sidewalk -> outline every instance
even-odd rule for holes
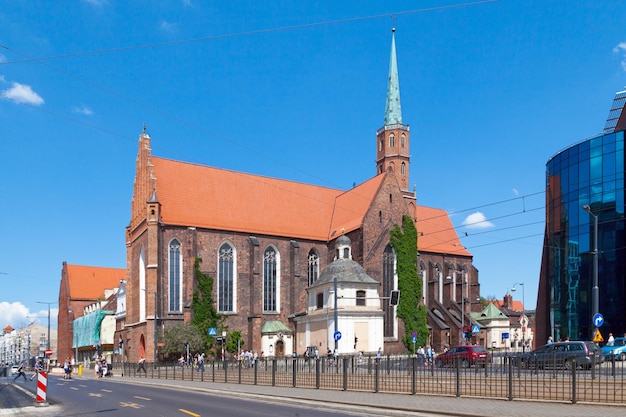
[[[475,417],[512,417],[532,415],[579,417],[587,417],[591,415],[600,415],[604,417],[623,417],[626,413],[626,407],[622,405],[606,405],[582,403],[573,404],[566,402],[549,402],[518,400],[511,401],[495,399],[471,398],[448,396],[397,394],[298,388],[292,388],[224,383],[125,377],[110,378],[110,382],[136,384],[173,387],[189,390],[194,390],[222,396],[236,396],[267,401],[280,399],[280,403],[324,403],[332,408],[347,410],[364,410],[364,406],[368,408],[367,412],[385,415],[407,415],[412,412],[427,413],[434,415],[441,415]]]

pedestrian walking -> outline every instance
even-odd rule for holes
[[[64,379],[71,379],[71,364],[70,359],[68,356],[64,362]]]
[[[14,381],[15,383],[20,376],[22,376],[23,377],[25,382],[27,382],[26,373],[25,375],[24,368],[24,361],[22,361],[19,366],[17,370],[17,374],[15,378],[14,377]]]
[[[38,373],[43,371],[43,365],[40,358],[36,362],[35,367],[35,371],[33,375],[31,376],[30,380],[32,381],[38,374]]]
[[[139,360],[138,362],[137,373],[138,373],[143,370],[144,374],[148,375],[147,374],[147,371],[145,367],[145,357],[142,355]]]

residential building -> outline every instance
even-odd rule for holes
[[[48,346],[48,327],[33,322],[26,326],[18,329],[14,329],[10,326],[5,327],[0,338],[0,364],[9,363],[18,363],[23,360],[27,360],[32,364],[33,358],[40,357],[44,357]],[[50,348],[53,352],[52,358],[55,358],[57,334],[56,328],[50,328]]]

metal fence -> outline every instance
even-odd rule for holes
[[[116,375],[122,374],[127,376],[231,383],[358,391],[441,395],[454,396],[542,400],[574,403],[579,402],[626,404],[626,361],[609,360],[599,364],[594,363],[587,368],[578,364],[563,366],[557,362],[530,367],[519,367],[519,356],[509,355],[495,355],[489,362],[473,364],[458,361],[442,366],[415,356],[353,357],[349,356],[332,359],[323,358],[319,359],[293,358],[258,360],[250,363],[242,361],[212,361],[205,363],[203,369],[189,365],[181,366],[175,363],[146,363],[145,372],[133,364],[126,363],[116,369]]]

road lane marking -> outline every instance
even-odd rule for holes
[[[111,393],[114,391],[106,389],[101,389],[101,391]]]
[[[138,404],[134,403],[130,403],[120,402],[120,406],[124,407],[141,408],[142,406]]]
[[[184,409],[180,409],[178,410],[186,414],[190,415],[194,417],[200,417],[200,414],[195,413]]]
[[[98,393],[89,393],[89,396],[102,397],[102,394]]]
[[[133,396],[133,398],[144,400],[149,401],[151,401],[151,399],[149,398],[137,396]]]
[[[75,390],[79,390],[79,388],[75,387],[70,387],[70,389]]]

